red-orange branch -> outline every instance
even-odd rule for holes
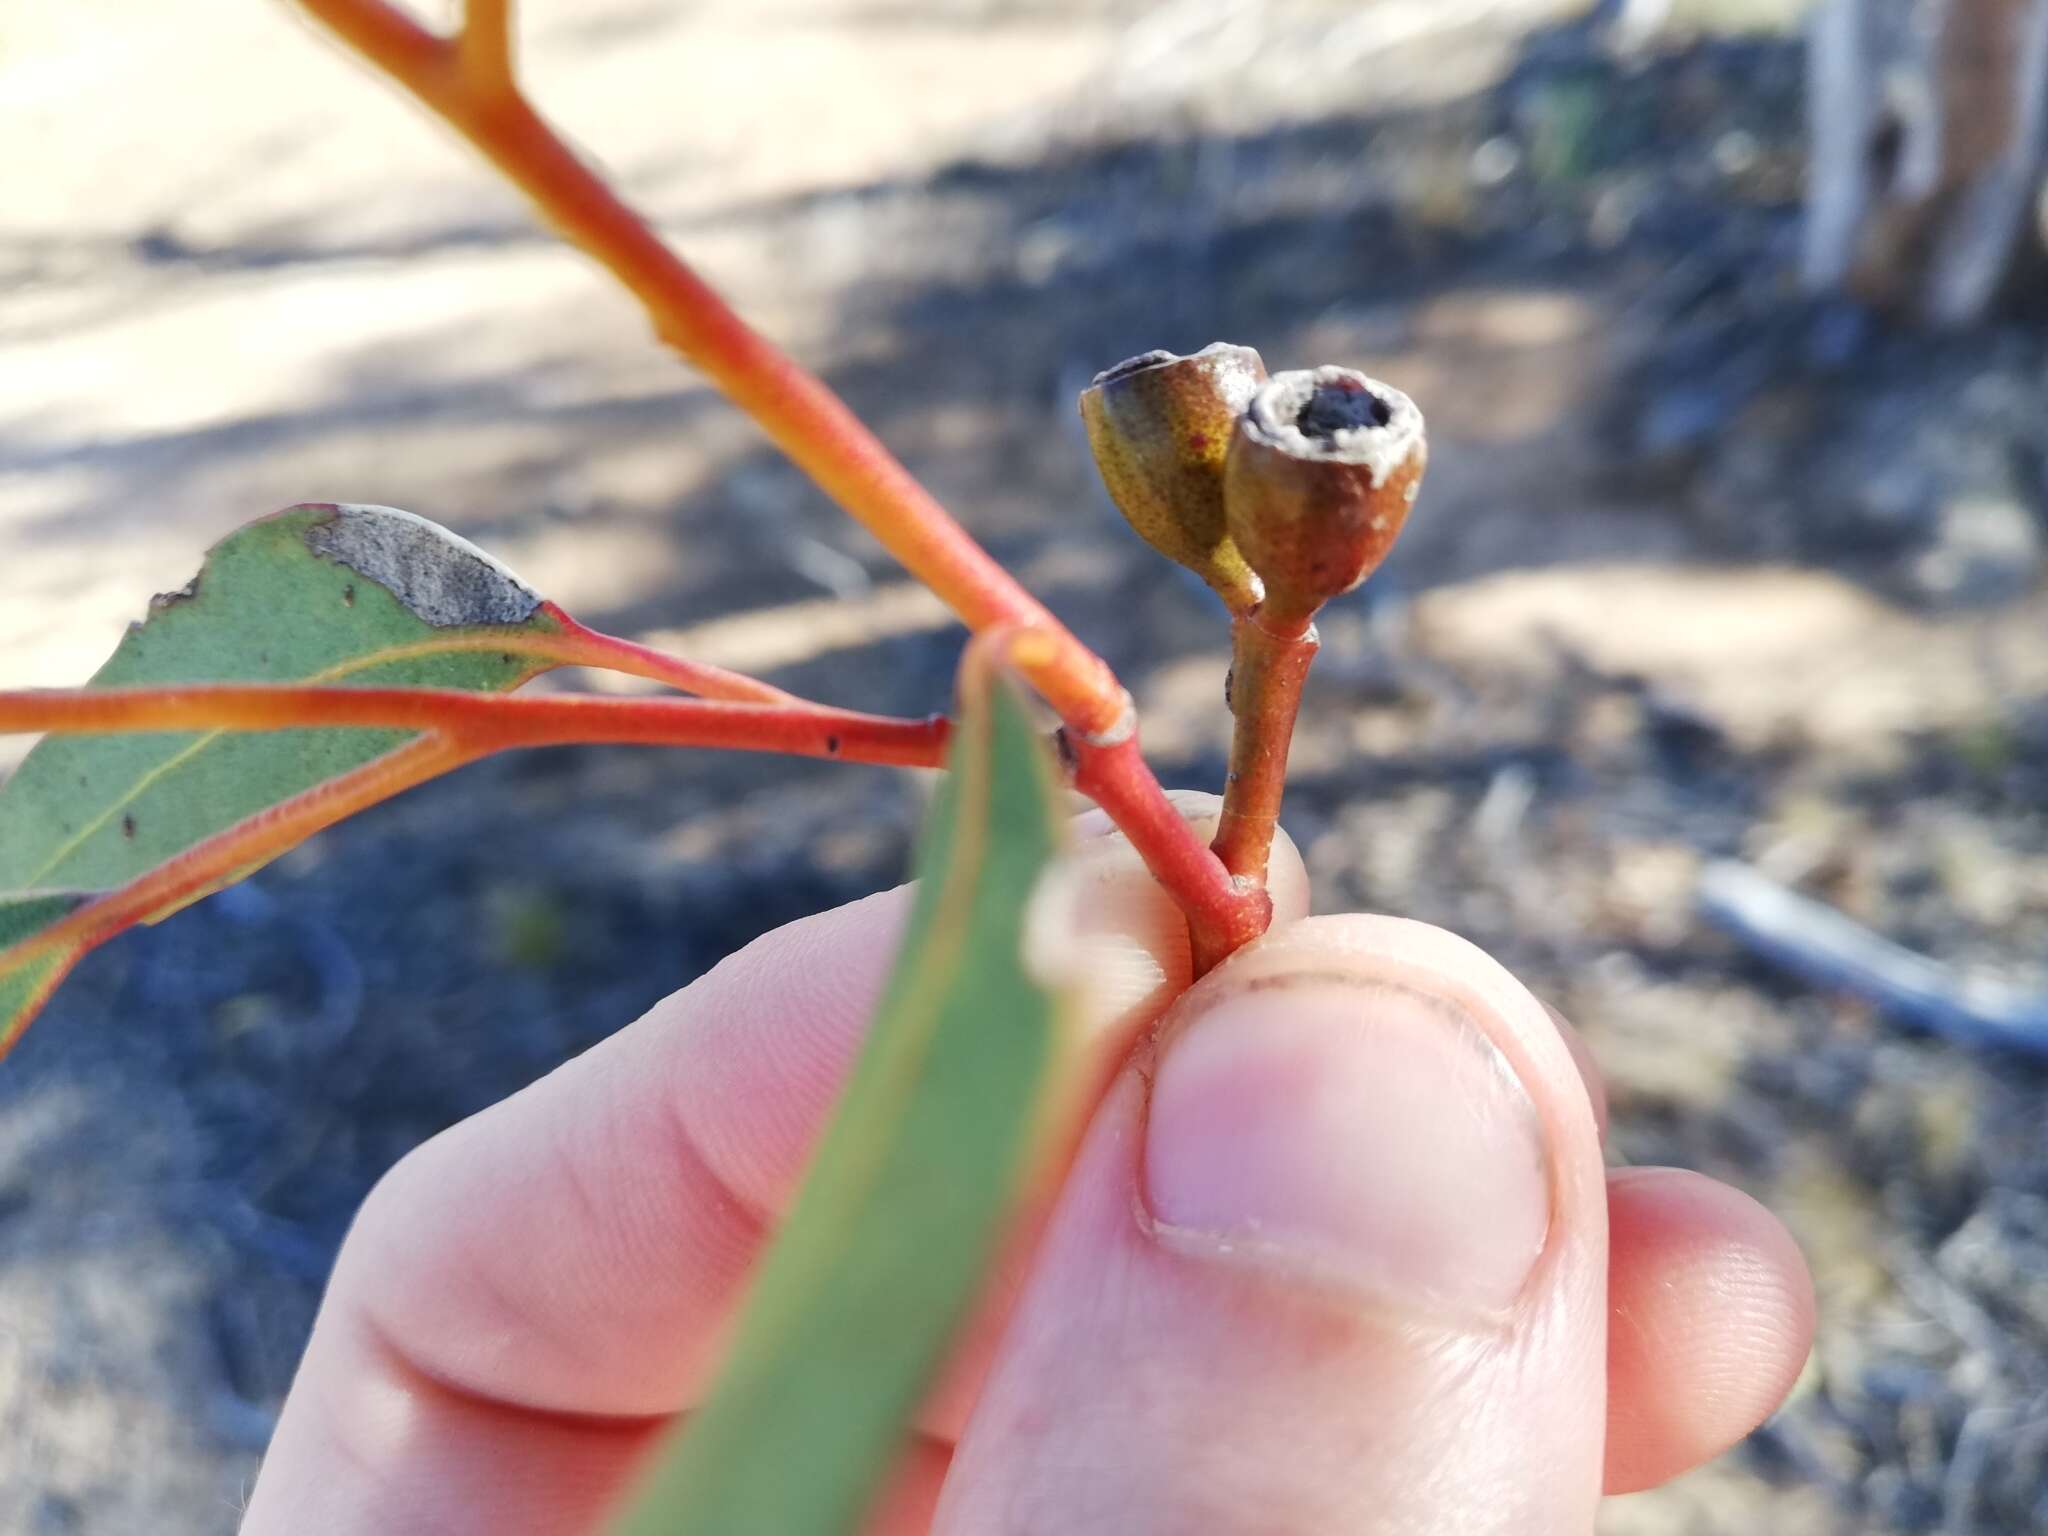
[[[1134,731],[1124,739],[1106,746],[1067,736],[1075,787],[1102,806],[1128,838],[1155,878],[1172,893],[1188,919],[1195,973],[1198,977],[1268,927],[1273,905],[1263,886],[1235,879],[1215,853],[1195,836],[1141,758]]]
[[[1271,906],[1260,892],[1245,893],[1176,815],[1130,740],[1109,746],[1126,728],[1130,700],[1111,670],[974,542],[829,387],[753,330],[568,147],[522,97],[512,73],[508,0],[475,0],[460,37],[446,38],[420,26],[385,0],[298,0],[302,7],[452,126],[530,198],[542,217],[605,268],[642,303],[658,334],[752,417],[786,454],[977,632],[1012,628],[1011,662],[1063,719],[1080,750],[1080,788],[1096,797],[1142,848],[1149,865],[1191,916],[1201,954],[1213,960],[1263,929]]]
[[[771,705],[688,698],[619,698],[583,695],[525,697],[482,694],[465,690],[220,684],[160,688],[0,691],[0,732],[95,733],[210,730],[255,732],[312,727],[404,729],[437,732],[468,755],[569,743],[662,745],[762,751],[896,766],[941,767],[950,725],[945,719],[901,720],[811,704]]]
[[[1123,695],[1112,672],[972,539],[828,386],[755,331],[569,148],[494,64],[501,50],[435,35],[381,0],[299,0],[300,5],[457,130],[527,196],[550,225],[605,267],[643,304],[657,333],[742,407],[792,460],[975,630],[1006,624],[1029,626],[1047,636],[1043,655],[1024,667],[1026,676],[1069,724],[1088,732],[1106,731],[1119,715]]]

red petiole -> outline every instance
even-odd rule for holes
[[[0,732],[92,733],[201,730],[259,732],[311,727],[408,729],[435,733],[470,757],[511,749],[582,743],[636,744],[749,750],[907,767],[941,767],[950,724],[944,717],[905,721],[808,703],[761,704],[687,698],[620,698],[597,695],[505,696],[450,689],[292,685],[210,684],[166,688],[0,691]]]

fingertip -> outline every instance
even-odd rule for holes
[[[1815,1323],[1814,1289],[1803,1256],[1783,1223],[1744,1192],[1691,1171],[1673,1168],[1637,1168],[1614,1172],[1609,1181],[1610,1262],[1609,1403],[1605,1488],[1612,1495],[1653,1487],[1727,1450],[1775,1412],[1794,1385],[1811,1348]]]
[[[1335,1283],[1370,1301],[1422,1313],[1503,1317],[1522,1294],[1551,1224],[1548,1165],[1537,1108],[1476,1019],[1450,999],[1365,975],[1296,970],[1214,990],[1198,1014],[1177,1016],[1154,1069],[1143,1160],[1145,1203],[1154,1236],[1185,1253],[1257,1265],[1306,1283]]]
[[[1267,986],[1288,978],[1326,977],[1409,988],[1468,1014],[1539,1108],[1558,1186],[1559,1217],[1572,1234],[1604,1240],[1604,1173],[1598,1153],[1598,1121],[1605,1099],[1588,1088],[1585,1063],[1569,1030],[1491,955],[1455,933],[1415,920],[1372,914],[1324,914],[1281,925],[1201,980],[1176,1010],[1177,1018],[1205,1006],[1205,996],[1250,985]]]

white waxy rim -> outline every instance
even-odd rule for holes
[[[1274,375],[1256,392],[1244,416],[1244,430],[1250,438],[1294,458],[1364,467],[1376,490],[1413,455],[1424,439],[1422,412],[1404,392],[1355,370],[1328,365],[1312,370],[1295,370]],[[1347,393],[1368,393],[1384,405],[1389,416],[1384,423],[1343,428],[1328,436],[1305,434],[1297,424],[1299,417],[1319,392],[1336,385]]]

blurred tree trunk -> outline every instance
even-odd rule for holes
[[[1848,293],[1935,325],[1962,325],[1981,317],[2042,254],[2044,172],[2048,172],[2048,0],[1823,0],[1814,15],[1809,45],[1808,102],[1812,152],[1803,263],[1810,290]]]

